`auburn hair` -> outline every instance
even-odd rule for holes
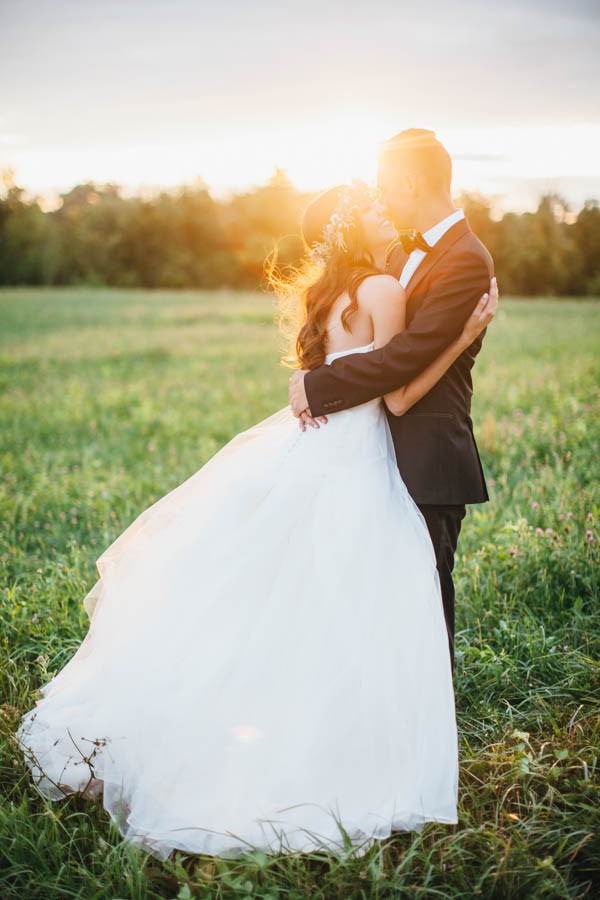
[[[342,326],[350,333],[349,319],[358,308],[357,292],[360,285],[367,277],[381,273],[367,248],[360,219],[354,215],[352,227],[344,234],[345,250],[334,249],[324,265],[315,263],[309,255],[313,244],[323,239],[323,231],[336,209],[341,191],[352,190],[348,185],[339,185],[321,193],[306,206],[301,219],[301,231],[305,252],[299,267],[288,267],[284,273],[277,265],[277,247],[267,258],[265,265],[266,280],[278,297],[278,325],[286,340],[287,351],[281,362],[291,368],[313,369],[323,364],[327,353],[327,327],[331,311],[339,296],[346,292],[351,300],[341,314]]]

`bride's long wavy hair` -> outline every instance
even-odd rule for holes
[[[290,368],[314,369],[324,363],[327,350],[327,325],[332,307],[341,294],[347,292],[350,299],[341,316],[342,326],[350,333],[348,320],[358,308],[357,289],[364,279],[380,272],[367,248],[359,216],[353,216],[353,224],[344,235],[345,250],[334,248],[324,264],[313,261],[310,254],[314,244],[323,240],[323,232],[338,204],[340,191],[352,191],[352,185],[339,185],[320,194],[307,205],[301,218],[301,231],[305,252],[298,267],[287,267],[284,272],[277,266],[277,248],[266,258],[265,273],[269,285],[278,297],[278,325],[286,341],[286,354],[280,361]]]

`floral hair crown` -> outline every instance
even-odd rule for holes
[[[323,265],[327,263],[335,251],[345,252],[348,248],[344,236],[356,226],[356,211],[371,203],[375,202],[380,196],[379,188],[371,187],[365,182],[359,179],[354,179],[350,185],[341,189],[338,194],[338,202],[331,216],[321,232],[321,240],[312,242],[309,255],[312,262]]]

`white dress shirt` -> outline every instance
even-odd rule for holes
[[[451,214],[422,234],[424,239],[431,248],[437,243],[450,227],[465,217],[463,210],[459,208]],[[399,282],[402,287],[406,288],[409,281],[418,267],[420,263],[427,255],[425,251],[415,249],[410,254],[403,268],[399,278]]]

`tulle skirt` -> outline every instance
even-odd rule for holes
[[[425,522],[399,475],[389,428],[380,399],[330,415],[328,424],[302,433],[288,406],[235,437],[191,477],[144,511],[97,559],[99,578],[85,600],[91,623],[82,644],[64,668],[44,686],[34,708],[24,715],[17,734],[38,791],[53,800],[101,785],[103,805],[125,838],[163,860],[174,850],[231,857],[256,848],[269,853],[325,851],[360,854],[393,830],[420,830],[426,822],[457,823],[458,746],[450,658],[435,557]]]

